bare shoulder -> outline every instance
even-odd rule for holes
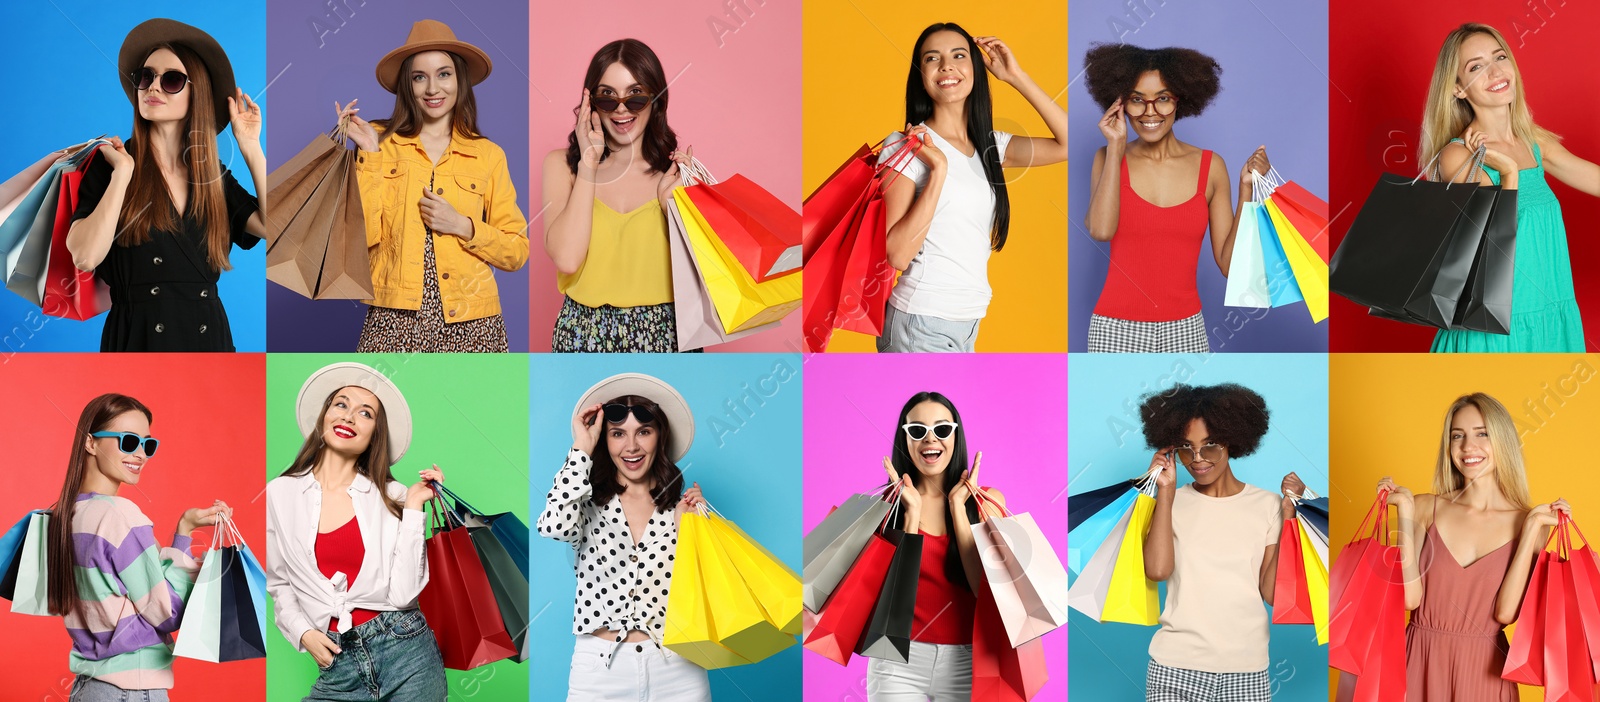
[[[1006,506],[1006,501],[1002,492],[993,487],[982,487],[981,489],[984,493],[1002,506]]]

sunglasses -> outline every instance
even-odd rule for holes
[[[137,90],[141,92],[147,90],[158,81],[162,91],[168,94],[177,94],[183,91],[190,81],[187,75],[181,71],[173,70],[157,74],[154,69],[145,66],[136,75],[136,81]]]
[[[650,105],[653,100],[654,96],[646,94],[636,94],[620,99],[614,96],[593,96],[590,101],[591,106],[602,112],[610,113],[618,110],[619,106],[626,106],[630,112],[640,112]]]
[[[1186,465],[1195,462],[1197,454],[1203,460],[1214,463],[1221,461],[1227,454],[1227,448],[1214,442],[1209,442],[1199,447],[1198,451],[1191,447],[1181,447],[1175,450],[1179,458]]]
[[[618,424],[625,422],[630,413],[642,424],[647,424],[655,420],[656,415],[644,406],[630,405],[625,405],[617,403],[603,405],[603,412],[607,423]]]
[[[153,457],[159,444],[158,440],[152,437],[144,437],[138,434],[130,432],[122,432],[100,431],[90,435],[96,438],[118,438],[118,449],[125,454],[133,454],[137,451],[142,443],[146,457]]]
[[[919,423],[907,423],[902,427],[913,442],[923,440],[931,431],[936,438],[941,440],[950,439],[958,425],[952,422],[941,423],[931,426]]]

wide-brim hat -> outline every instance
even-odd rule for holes
[[[235,94],[236,84],[231,62],[218,42],[209,34],[193,26],[169,19],[157,18],[145,21],[130,30],[120,48],[118,60],[119,80],[130,102],[137,112],[138,97],[136,73],[152,51],[164,44],[183,45],[197,54],[205,65],[201,67],[185,66],[185,71],[191,74],[198,69],[205,70],[210,79],[213,105],[219,132],[230,123],[228,98]]]
[[[436,20],[426,19],[414,23],[405,44],[386,54],[376,66],[377,81],[389,92],[396,93],[401,66],[407,57],[426,51],[445,51],[457,54],[466,61],[472,85],[480,83],[492,72],[492,62],[487,54],[476,46],[457,40],[449,26]]]
[[[691,446],[695,432],[693,416],[685,399],[674,387],[653,376],[637,373],[622,373],[605,379],[595,384],[584,393],[574,409],[574,416],[584,408],[603,403],[622,396],[632,395],[646,398],[657,404],[666,416],[670,428],[671,444],[668,449],[673,461],[681,461]]]
[[[412,436],[412,417],[406,399],[393,381],[371,367],[355,362],[342,362],[326,366],[314,372],[303,384],[297,400],[297,420],[302,435],[308,438],[318,427],[324,402],[335,391],[345,387],[360,387],[373,393],[382,404],[389,426],[390,466],[398,462],[408,449]]]

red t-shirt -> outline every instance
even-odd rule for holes
[[[360,529],[356,519],[352,517],[348,522],[330,532],[318,534],[314,548],[319,570],[326,577],[331,578],[338,572],[346,573],[347,589],[353,586],[355,578],[361,567],[364,556],[364,546]],[[352,627],[360,625],[378,616],[380,612],[360,608],[352,610]],[[337,618],[330,619],[329,629],[337,630]]]
[[[935,644],[971,644],[973,639],[975,596],[970,590],[950,583],[945,572],[947,554],[953,543],[949,535],[936,536],[924,534],[917,594],[911,639],[919,642]]]

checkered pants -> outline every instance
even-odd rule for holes
[[[1147,677],[1147,702],[1271,702],[1270,678],[1267,671],[1248,673],[1211,673],[1164,666],[1152,660],[1148,664]]]
[[[1140,322],[1095,315],[1091,315],[1088,333],[1087,351],[1091,353],[1210,353],[1203,314],[1198,313],[1185,319],[1166,322]]]

